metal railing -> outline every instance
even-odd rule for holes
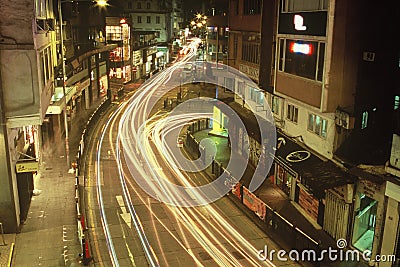
[[[109,107],[111,103],[111,99],[107,98],[101,103],[91,115],[88,120],[85,128],[82,133],[78,148],[78,152],[76,156],[76,163],[74,164],[75,172],[75,190],[76,212],[76,220],[78,228],[78,237],[81,247],[81,256],[83,265],[88,266],[93,259],[91,255],[90,248],[90,242],[89,238],[87,234],[86,219],[82,210],[84,203],[83,199],[81,195],[81,186],[79,182],[80,169],[84,170],[85,166],[84,160],[86,151],[85,146],[88,142],[89,135],[91,130],[94,129],[94,125],[105,110]]]

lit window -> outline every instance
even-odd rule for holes
[[[283,0],[285,1],[282,1],[281,9],[282,7],[282,12],[304,11],[310,11],[327,10],[328,8],[328,0],[308,0],[304,1],[294,0]]]
[[[324,62],[325,48],[325,44],[321,42],[304,41],[285,39],[281,39],[279,42],[279,59],[278,70],[294,75],[318,81],[322,81],[323,75]]]
[[[307,128],[310,131],[324,138],[326,138],[327,134],[327,120],[324,119],[317,115],[313,114],[309,114],[309,118]]]
[[[272,99],[272,111],[273,113],[278,115],[279,113],[279,105],[280,99],[277,97],[273,96]]]
[[[298,121],[298,108],[292,105],[288,104],[287,107],[287,119],[292,122],[297,123]]]
[[[394,110],[398,109],[400,105],[400,96],[396,95],[394,99]]]
[[[367,127],[368,119],[368,111],[364,111],[362,114],[362,120],[361,129],[365,129]]]

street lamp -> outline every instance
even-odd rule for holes
[[[207,40],[207,16],[197,13],[194,18],[190,23],[193,29],[197,29],[198,32],[203,42],[204,40],[206,46]],[[205,60],[204,43],[202,48],[203,52],[203,61]]]
[[[66,1],[58,0],[58,11],[60,26],[60,49],[62,61],[62,80],[63,102],[64,123],[65,131],[65,149],[67,165],[67,168],[69,168],[71,164],[69,154],[69,136],[67,116],[67,112],[66,89],[66,81],[65,76],[66,78],[65,59],[63,33],[63,23],[61,3],[70,2],[75,2],[73,1]],[[105,6],[107,5],[107,1],[105,0],[101,0],[96,2],[98,6]],[[77,2],[90,2],[88,1],[82,0],[74,1]]]

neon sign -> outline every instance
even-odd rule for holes
[[[299,53],[307,55],[311,55],[313,52],[313,46],[310,44],[296,43],[294,42],[290,44],[290,51],[294,53]]]
[[[294,25],[296,30],[303,31],[307,29],[307,27],[303,24],[304,22],[304,20],[302,16],[300,15],[294,15]]]

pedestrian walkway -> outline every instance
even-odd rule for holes
[[[77,220],[75,194],[75,173],[70,170],[71,166],[67,166],[65,151],[65,138],[61,140],[53,140],[43,144],[40,169],[34,177],[34,190],[29,209],[27,218],[21,227],[21,232],[13,236],[7,235],[5,240],[9,248],[11,243],[15,243],[15,247],[13,251],[11,265],[19,267],[42,266],[81,266],[81,259],[80,255],[82,250],[80,242],[77,236],[78,229]],[[75,161],[81,136],[88,119],[103,99],[99,99],[93,103],[89,109],[78,112],[70,123],[69,129],[69,139],[70,159],[71,163]],[[7,266],[2,259],[7,255],[3,251],[2,246],[0,246],[1,256],[0,266]]]
[[[15,239],[16,234],[5,234],[1,236],[0,237],[0,266],[11,266],[11,262],[14,249]]]

